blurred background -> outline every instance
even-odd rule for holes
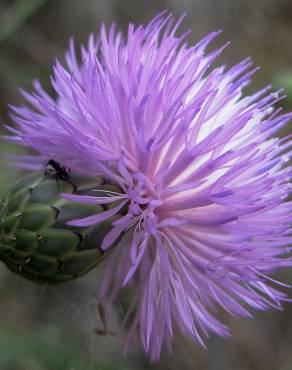
[[[229,341],[213,337],[208,341],[209,351],[204,351],[195,344],[187,342],[177,332],[173,355],[163,354],[159,365],[150,364],[138,344],[132,347],[127,357],[122,356],[123,333],[116,337],[95,335],[94,330],[99,324],[95,299],[100,272],[95,270],[79,281],[52,288],[43,288],[16,276],[0,264],[0,370],[128,370],[135,369],[236,370],[292,370],[292,305],[287,304],[284,311],[255,314],[254,320],[224,318],[232,328],[233,339]],[[212,30],[223,29],[224,33],[219,38],[220,45],[229,39],[231,44],[220,59],[221,63],[231,65],[250,55],[255,64],[261,66],[261,71],[257,73],[252,89],[254,90],[271,82],[276,88],[283,87],[288,97],[282,104],[286,110],[292,109],[292,0],[88,0],[0,0],[0,131],[4,132],[2,125],[9,122],[8,103],[21,104],[21,99],[17,90],[19,86],[29,89],[33,78],[39,79],[49,91],[49,78],[54,57],[62,57],[70,36],[74,36],[76,42],[86,42],[87,34],[97,31],[102,20],[109,24],[113,21],[117,23],[119,28],[125,30],[129,21],[137,23],[146,23],[160,10],[167,9],[179,16],[186,11],[188,15],[184,26],[193,29],[188,41],[195,42]],[[20,152],[19,148],[0,142],[0,197],[16,178],[23,174],[7,166],[2,158],[6,152]],[[292,285],[292,270],[281,273],[281,279]],[[118,327],[117,313],[113,310],[110,314],[110,326]],[[280,134],[287,135],[288,127]]]

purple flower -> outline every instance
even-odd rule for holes
[[[183,18],[174,24],[172,15],[161,13],[145,27],[130,24],[126,39],[112,25],[108,33],[102,25],[99,39],[90,36],[87,47],[81,47],[82,62],[78,63],[72,41],[66,57],[67,68],[56,62],[51,82],[57,96],[54,100],[35,81],[33,93],[22,92],[31,107],[13,108],[17,129],[11,128],[15,141],[33,148],[44,158],[52,158],[75,171],[95,176],[100,175],[119,184],[123,193],[108,194],[107,198],[72,195],[63,195],[75,201],[93,204],[118,202],[116,206],[102,214],[72,221],[75,226],[93,225],[114,215],[124,206],[128,205],[128,213],[115,222],[115,226],[103,240],[102,248],[107,250],[122,233],[122,240],[109,258],[100,293],[100,299],[113,301],[119,289],[130,283],[134,286],[132,303],[127,316],[132,317],[126,347],[139,327],[143,347],[154,361],[158,360],[162,347],[171,348],[174,323],[178,326],[182,333],[205,346],[203,339],[213,333],[223,336],[229,336],[228,328],[216,318],[216,310],[221,307],[233,316],[250,316],[249,309],[264,310],[270,307],[281,308],[281,303],[288,298],[275,287],[282,284],[269,276],[284,266],[291,266],[288,245],[291,241],[291,202],[285,202],[289,189],[290,168],[287,164],[291,151],[287,137],[280,139],[272,136],[291,119],[291,114],[282,114],[273,106],[282,98],[279,93],[270,92],[270,86],[246,97],[241,92],[257,69],[252,69],[249,58],[229,69],[223,67],[209,68],[226,46],[209,53],[204,49],[220,33],[215,31],[193,46],[189,46],[185,40],[187,34],[174,36]],[[38,158],[25,158],[26,165],[35,168]]]

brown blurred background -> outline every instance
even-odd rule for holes
[[[55,288],[44,288],[37,286],[14,275],[0,265],[0,370],[116,370],[149,369],[172,370],[292,370],[292,304],[287,304],[284,311],[255,314],[254,320],[224,318],[231,324],[233,339],[227,340],[211,337],[208,351],[201,350],[196,344],[187,342],[177,333],[173,355],[163,354],[159,365],[151,365],[139,346],[134,346],[127,357],[122,356],[123,333],[117,337],[99,337],[92,331],[99,325],[95,299],[100,271],[94,271],[79,281]],[[159,11],[167,8],[178,16],[185,11],[188,15],[184,25],[193,30],[188,40],[195,42],[212,30],[224,29],[218,41],[219,45],[230,39],[231,45],[220,59],[221,63],[231,64],[251,55],[255,64],[263,67],[255,78],[253,90],[272,82],[275,88],[284,87],[288,96],[284,103],[285,109],[292,109],[292,0],[75,0],[0,0],[0,125],[9,122],[7,103],[20,104],[21,99],[17,91],[18,85],[30,89],[32,79],[39,78],[46,88],[50,89],[48,82],[54,57],[61,57],[68,44],[69,37],[73,35],[77,42],[85,42],[88,34],[97,31],[102,19],[108,24],[114,21],[125,31],[129,21],[144,23],[148,21]],[[3,158],[4,153],[21,150],[1,141],[0,197],[15,178],[22,175],[19,171],[7,167]],[[292,285],[292,271],[282,272],[281,279]],[[110,314],[111,326],[118,327],[117,313],[113,310]],[[289,131],[288,127],[280,134],[284,135]]]

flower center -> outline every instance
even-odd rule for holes
[[[150,181],[144,174],[140,173],[133,174],[133,182],[132,186],[128,188],[128,195],[131,203],[129,207],[129,212],[133,217],[140,216],[141,225],[145,231],[149,234],[153,235],[156,233],[158,225],[158,218],[154,211],[161,206],[162,202],[160,198],[159,194],[153,185]]]

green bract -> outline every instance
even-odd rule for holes
[[[9,269],[29,279],[42,284],[53,284],[68,281],[82,276],[101,262],[107,254],[100,250],[101,240],[111,228],[113,219],[104,222],[94,227],[76,227],[68,226],[66,222],[75,218],[80,218],[103,212],[103,207],[96,205],[89,205],[73,202],[62,198],[58,193],[71,193],[76,190],[73,183],[60,180],[53,175],[44,175],[40,173],[35,173],[21,179],[8,193],[2,202],[0,213],[0,258]],[[87,195],[90,191],[90,186],[80,180],[77,184],[77,193]],[[110,185],[98,185],[98,190],[119,190]],[[96,196],[102,196],[102,192],[98,192]]]

